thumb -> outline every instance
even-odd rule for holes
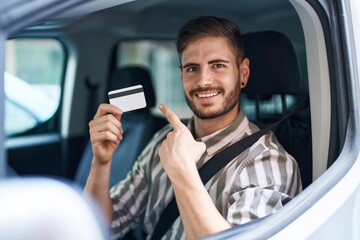
[[[198,161],[206,150],[206,144],[203,142],[197,142],[196,140],[196,145],[194,146],[196,150],[197,154],[196,159],[196,161]]]

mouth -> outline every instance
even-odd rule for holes
[[[196,93],[195,96],[199,98],[207,98],[214,97],[220,94],[220,91],[215,91],[217,92],[210,92],[200,93]]]
[[[224,89],[220,87],[211,87],[207,88],[201,88],[195,89],[190,92],[190,96],[194,96],[199,99],[210,99],[216,97],[224,92]]]

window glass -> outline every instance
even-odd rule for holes
[[[138,64],[147,67],[151,72],[154,88],[157,96],[157,106],[161,103],[166,104],[182,118],[189,118],[192,114],[185,101],[182,83],[180,79],[179,61],[174,41],[139,40],[137,41],[130,41],[120,42],[117,53],[117,65],[118,67],[131,64]],[[155,107],[154,111],[160,114],[158,109]]]
[[[45,122],[54,116],[59,105],[60,100],[62,75],[64,66],[64,61],[65,53],[60,42],[54,39],[14,39],[6,41],[5,74],[4,72],[5,90],[5,132],[7,136],[21,133],[34,128]]]

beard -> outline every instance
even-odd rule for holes
[[[240,87],[237,83],[236,86],[233,90],[229,91],[231,92],[226,93],[224,89],[219,87],[215,88],[200,88],[190,91],[190,97],[192,97],[199,92],[215,90],[224,95],[224,100],[220,108],[219,108],[215,110],[208,109],[214,105],[212,103],[206,104],[202,104],[202,108],[205,108],[205,110],[199,109],[201,108],[196,107],[195,103],[185,94],[185,99],[187,104],[192,111],[193,111],[194,115],[200,119],[204,120],[209,119],[213,119],[221,116],[229,112],[233,109],[235,108],[239,101],[240,91]]]

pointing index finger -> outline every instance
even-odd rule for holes
[[[173,127],[175,129],[182,128],[180,127],[184,126],[177,115],[165,105],[161,103],[159,107],[161,111],[165,116],[169,122]]]

